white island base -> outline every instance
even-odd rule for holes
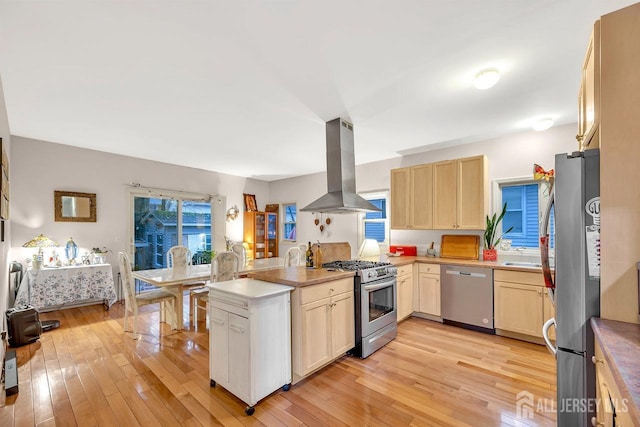
[[[219,384],[248,405],[245,410],[248,415],[252,415],[257,402],[281,387],[286,391],[291,385],[291,334],[290,293],[293,287],[247,278],[208,284],[209,296],[210,339],[209,343],[211,387]]]

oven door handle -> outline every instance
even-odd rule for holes
[[[378,290],[386,287],[393,286],[395,279],[392,279],[379,284],[365,285],[363,288],[364,290],[369,292],[372,291]]]

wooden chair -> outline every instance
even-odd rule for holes
[[[284,264],[285,267],[289,267],[301,265],[301,260],[304,256],[301,252],[299,247],[292,247],[287,250],[285,255],[285,259]]]
[[[140,306],[151,304],[159,303],[161,311],[160,322],[164,321],[166,317],[166,311],[170,308],[170,315],[173,321],[178,321],[175,318],[175,311],[176,297],[165,289],[161,289],[146,291],[136,294],[134,281],[131,273],[132,269],[128,256],[123,252],[119,252],[118,257],[119,265],[125,298],[124,331],[128,331],[128,316],[130,311],[133,315],[133,339],[138,338],[137,331],[138,310]]]
[[[210,282],[219,282],[237,279],[238,277],[240,261],[236,253],[229,251],[227,252],[221,252],[216,255],[212,261]],[[208,299],[208,288],[191,291],[190,302],[191,306],[194,311],[194,323],[205,319],[204,315],[200,314],[200,310],[206,310]]]

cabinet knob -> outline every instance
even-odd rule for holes
[[[332,288],[330,288],[330,292],[334,292],[334,289]]]
[[[575,137],[578,142],[582,142],[582,141],[584,137],[584,135],[578,134],[577,133],[576,137]]]
[[[595,416],[591,418],[591,422],[592,426],[596,427],[600,426],[604,426],[606,424],[599,422]]]
[[[537,294],[541,296],[542,294],[542,290],[538,290],[537,292],[539,293]]]
[[[591,360],[594,365],[596,365],[598,363],[604,363],[604,360],[600,359],[597,359],[595,355],[593,356],[592,356]]]

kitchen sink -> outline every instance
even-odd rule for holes
[[[509,266],[517,267],[534,268],[540,268],[543,266],[539,263],[529,262],[503,262],[502,265]]]

